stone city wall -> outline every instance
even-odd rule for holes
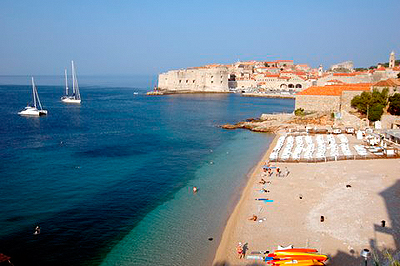
[[[301,108],[305,110],[306,111],[332,111],[336,112],[340,110],[340,97],[338,96],[334,96],[308,95],[296,95],[295,108],[296,109]]]
[[[351,100],[357,95],[362,95],[360,94],[364,91],[343,91],[341,96],[340,98],[341,110],[350,111],[355,111],[355,109],[351,107]]]
[[[333,80],[337,80],[341,81],[345,83],[351,83],[349,84],[358,83],[368,83],[372,82],[372,77],[367,74],[352,76],[337,76],[332,74],[321,78],[317,80],[317,86],[323,86],[327,85],[328,81]]]
[[[169,71],[165,73],[160,74],[158,80],[158,87],[159,91],[176,92],[176,93],[183,92],[229,92],[228,83],[228,71],[226,67],[216,67],[214,68],[198,68],[179,70],[175,70]]]

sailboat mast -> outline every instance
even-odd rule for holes
[[[67,70],[65,67],[65,82],[66,96],[68,96],[68,89],[67,74]]]
[[[72,72],[73,86],[73,96],[75,93],[75,76],[74,63],[72,59],[71,63],[72,67]]]
[[[35,86],[34,80],[32,76],[31,78],[32,86],[32,93],[34,105],[35,109],[37,107],[36,102]]]

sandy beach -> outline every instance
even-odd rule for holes
[[[360,251],[365,248],[379,252],[385,249],[400,250],[400,159],[353,160],[318,163],[273,163],[272,166],[278,166],[285,173],[286,167],[290,173],[286,176],[276,176],[275,172],[271,177],[265,177],[262,168],[266,161],[279,136],[278,134],[270,147],[251,175],[239,201],[227,223],[214,259],[213,265],[263,265],[265,262],[237,258],[236,247],[239,242],[243,243],[247,255],[254,251],[274,251],[279,245],[283,246],[306,247],[316,248],[320,252],[329,256],[328,265],[361,265],[363,259],[360,255]],[[268,198],[274,202],[256,201],[259,198]],[[259,183],[261,177],[270,182],[264,185]],[[248,220],[253,215],[257,215],[257,221]],[[263,187],[269,192],[263,192]]]

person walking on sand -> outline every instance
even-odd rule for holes
[[[285,177],[287,177],[288,176],[290,172],[286,166],[285,168]]]
[[[243,251],[242,243],[240,242],[239,242],[236,248],[236,249],[238,256],[239,259],[242,259],[244,254]]]

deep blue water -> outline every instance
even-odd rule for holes
[[[225,131],[217,125],[259,116],[263,113],[294,111],[294,100],[249,98],[236,95],[198,95],[146,96],[143,89],[107,86],[81,86],[82,105],[78,106],[62,104],[59,99],[64,89],[60,86],[44,86],[37,82],[40,98],[44,107],[49,113],[47,117],[33,118],[20,117],[16,114],[31,100],[31,87],[18,85],[0,85],[0,114],[2,118],[0,126],[0,252],[11,256],[14,265],[105,265],[160,264],[146,257],[145,250],[151,250],[159,255],[163,253],[162,247],[157,247],[158,240],[152,233],[153,240],[147,238],[146,233],[156,221],[166,221],[168,217],[160,216],[167,208],[170,216],[184,215],[193,207],[184,205],[194,199],[202,201],[198,208],[209,206],[206,212],[219,213],[203,219],[221,228],[229,212],[214,210],[206,200],[222,202],[220,207],[227,211],[227,204],[233,200],[232,193],[237,192],[244,183],[246,174],[268,146],[272,136],[267,134],[257,134],[246,131]],[[196,198],[184,192],[193,184],[200,184],[211,192],[216,189],[224,190],[220,197],[202,197],[200,191]],[[238,176],[235,185],[230,184],[224,188],[216,179],[227,174],[227,168]],[[161,240],[177,234],[171,226],[165,226],[160,234]],[[140,251],[140,257],[127,254],[124,243],[129,243],[129,247]],[[196,235],[196,226],[183,223],[180,227],[187,227]],[[41,235],[33,236],[34,226],[41,225]],[[184,246],[188,245],[178,239],[175,245]],[[165,223],[156,226],[159,233]],[[170,262],[179,258],[170,257]],[[144,242],[136,241],[135,236]]]

